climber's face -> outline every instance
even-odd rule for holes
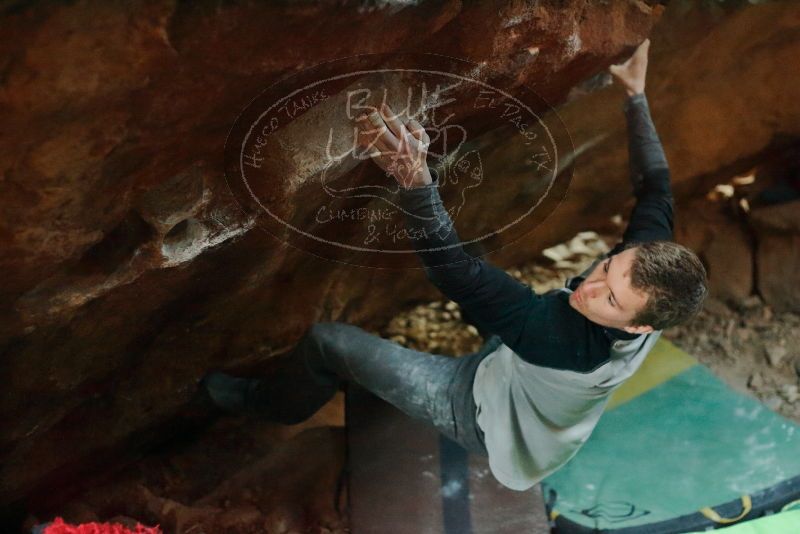
[[[636,247],[625,250],[599,263],[569,297],[570,306],[591,321],[603,326],[625,330],[630,333],[640,334],[654,331],[651,326],[632,325],[632,320],[647,302],[647,294],[632,288],[630,282],[630,268],[636,256]]]

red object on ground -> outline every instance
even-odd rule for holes
[[[120,524],[102,523],[93,522],[76,525],[66,524],[60,516],[44,530],[43,534],[164,534],[159,526],[151,527],[147,527],[137,523],[137,526],[132,530]]]

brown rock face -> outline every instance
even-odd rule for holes
[[[290,247],[259,230],[250,216],[242,212],[224,181],[223,149],[228,131],[241,110],[270,83],[325,61],[365,53],[428,51],[481,63],[517,86],[528,84],[552,103],[562,100],[570,88],[629,50],[647,35],[662,9],[647,2],[616,2],[603,7],[576,2],[539,2],[534,8],[513,3],[463,5],[458,1],[405,6],[399,3],[324,2],[299,5],[201,4],[154,1],[122,5],[100,2],[38,4],[4,3],[0,15],[2,143],[0,150],[0,233],[2,273],[0,319],[3,376],[8,378],[0,406],[3,421],[0,500],[6,503],[69,485],[78,474],[108,462],[119,449],[153,441],[195,388],[196,381],[208,368],[240,366],[261,361],[289,346],[315,320],[336,319],[376,325],[408,301],[433,293],[420,274],[363,269],[325,261]],[[282,171],[301,184],[313,177],[301,160]],[[477,133],[492,126],[479,112],[463,117]]]
[[[687,206],[686,212],[691,213],[691,217],[684,216],[678,220],[676,231],[676,239],[696,252],[707,268],[711,296],[727,301],[742,301],[753,293],[754,279],[753,259],[755,244],[746,225],[734,215],[729,213],[724,204],[705,200],[698,200]]]
[[[778,310],[800,312],[800,200],[777,205],[764,207],[754,211],[752,217],[758,238],[757,257],[757,276],[759,292],[769,304]]]

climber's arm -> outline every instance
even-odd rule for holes
[[[398,201],[406,213],[406,225],[410,235],[416,236],[413,245],[424,266],[428,278],[445,296],[459,304],[464,314],[469,317],[483,334],[497,334],[508,346],[515,346],[525,327],[526,319],[531,313],[537,298],[531,288],[515,279],[501,269],[480,258],[474,258],[464,251],[452,222],[439,197],[437,172],[431,170],[432,184],[399,192]]]
[[[373,145],[358,137],[362,146],[376,146],[378,150],[371,153],[372,160],[390,174],[403,186],[396,198],[406,214],[406,228],[429,279],[449,298],[456,302],[484,336],[495,334],[525,361],[550,367],[588,372],[608,355],[608,338],[584,317],[573,310],[562,292],[552,292],[542,295],[535,294],[532,289],[481,258],[474,258],[464,251],[452,222],[439,197],[437,172],[428,168],[426,160],[428,139],[423,128],[416,121],[400,122],[387,107],[381,110],[382,117],[377,115],[358,121],[362,131],[380,131]]]
[[[402,187],[396,198],[406,214],[406,229],[431,281],[444,295],[458,303],[482,332],[499,335],[508,346],[514,346],[520,337],[535,297],[532,290],[500,269],[479,258],[473,258],[464,251],[452,222],[439,197],[437,173],[428,168],[426,159],[429,140],[423,128],[415,121],[402,122],[387,105],[380,112],[357,120],[360,129],[359,144],[377,149],[371,155],[374,162],[397,180]]]
[[[671,240],[673,236],[673,202],[670,181],[670,173],[663,148],[653,123],[644,89],[648,59],[649,39],[646,39],[626,62],[620,65],[614,65],[609,68],[610,72],[625,87],[627,95],[623,107],[627,123],[630,176],[636,201],[622,241],[610,254],[616,253],[629,243],[662,240]]]
[[[414,246],[425,267],[428,277],[446,296],[459,304],[463,315],[469,318],[485,338],[494,333],[524,361],[538,365],[560,369],[588,372],[597,367],[608,355],[608,338],[580,314],[571,308],[564,293],[556,291],[540,295],[502,270],[482,259],[469,256],[463,249],[452,223],[439,198],[436,171],[432,171],[432,184],[400,192],[400,204],[407,213],[406,225],[423,238],[414,241]]]
[[[627,98],[624,107],[628,127],[629,151],[631,177],[636,203],[631,214],[630,220],[618,249],[629,243],[662,240],[673,240],[673,200],[670,182],[670,172],[662,147],[651,118],[645,94],[639,93]]]

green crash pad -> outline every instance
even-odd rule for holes
[[[661,339],[637,373],[616,392],[593,434],[576,456],[563,468],[545,480],[542,486],[549,514],[558,532],[675,533],[719,527],[778,511],[800,494],[800,430],[795,423],[776,414],[751,397],[732,390],[705,367],[666,340]]]

